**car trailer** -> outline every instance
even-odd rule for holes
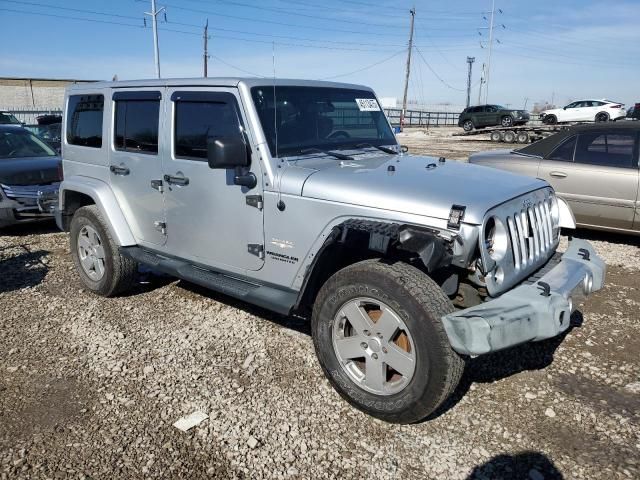
[[[489,135],[491,141],[509,143],[518,143],[525,144],[537,141],[567,128],[574,124],[563,124],[561,125],[543,125],[533,126],[529,125],[506,127],[492,127],[480,129],[475,129],[471,131],[454,133],[453,136]]]

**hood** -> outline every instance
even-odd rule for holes
[[[324,160],[311,163],[299,162],[304,167],[306,180],[302,183],[301,196],[433,217],[447,220],[452,204],[466,206],[464,222],[479,224],[489,209],[508,200],[531,191],[548,186],[546,182],[537,179],[476,165],[450,160],[439,162],[437,158],[408,155],[400,156],[384,156],[361,158],[352,161]],[[290,176],[299,180],[300,173]]]
[[[55,182],[61,181],[58,167],[60,163],[60,157],[46,157],[0,158],[0,183],[7,185],[17,185],[21,186],[32,185],[43,185]]]

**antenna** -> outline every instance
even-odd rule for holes
[[[275,144],[275,154],[276,158],[279,158],[278,147],[278,135],[277,112],[276,80],[275,44],[275,40],[272,44],[272,56],[273,78],[273,87],[274,109],[274,122]],[[280,169],[280,173],[278,177],[278,198],[277,207],[279,211],[284,211],[286,207],[285,204],[282,200],[282,191],[281,187],[284,170],[281,165],[284,161],[283,159],[279,159],[281,164],[278,164],[278,168]]]
[[[274,109],[274,121],[275,143],[275,147],[276,159],[278,156],[278,135],[277,112],[277,108],[276,85],[276,73],[275,50],[275,40],[272,43],[272,58],[273,80],[273,87]]]

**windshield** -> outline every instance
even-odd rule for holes
[[[4,112],[0,112],[0,124],[20,124],[20,121],[13,115],[9,113]]]
[[[275,87],[266,85],[262,87],[252,87],[251,92],[271,153],[275,157],[300,154],[302,150],[313,149],[331,150],[341,148],[360,148],[356,146],[365,143],[373,146],[396,145],[396,139],[381,108],[372,92],[364,90],[324,87],[279,86]]]
[[[34,135],[25,130],[16,128],[15,131],[0,130],[0,158],[3,159],[29,157],[56,156],[55,151],[44,142]]]

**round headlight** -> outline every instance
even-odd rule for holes
[[[491,259],[497,262],[503,259],[508,249],[508,235],[505,227],[503,223],[499,218],[492,216],[487,221],[484,231],[484,240],[486,249]]]

